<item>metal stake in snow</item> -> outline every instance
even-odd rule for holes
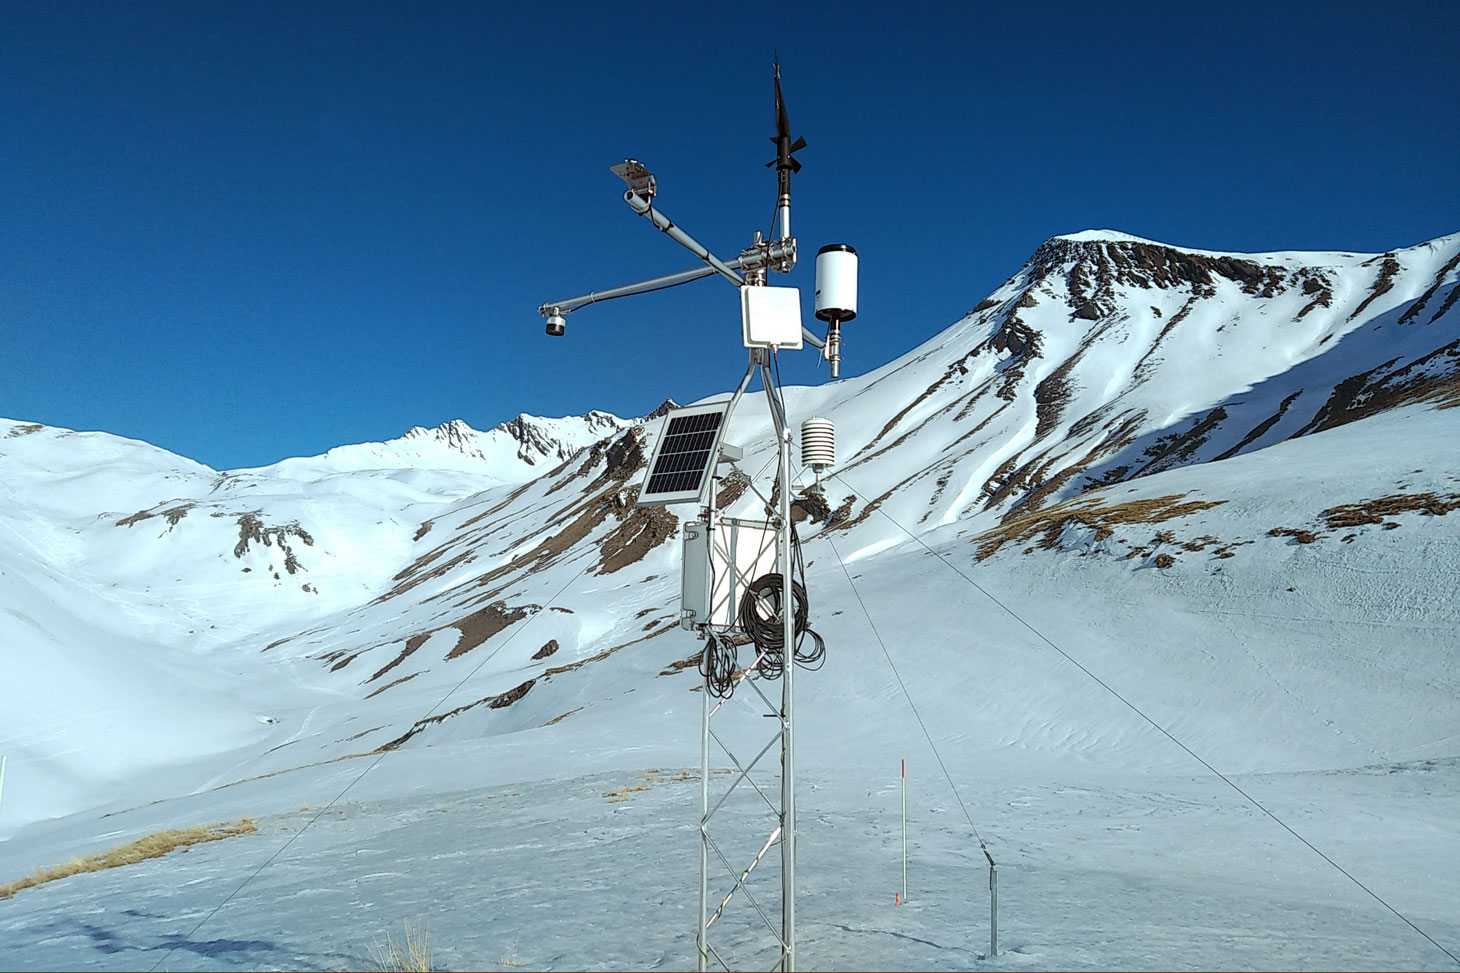
[[[985,848],[984,853],[989,865],[990,911],[990,957],[998,955],[997,946],[997,878],[996,865]]]
[[[708,679],[702,707],[699,919],[696,931],[698,970],[706,970],[711,960],[730,970],[728,959],[710,941],[710,927],[721,921],[733,898],[750,906],[773,936],[779,970],[795,970],[795,787],[793,731],[793,684],[797,658],[797,584],[792,577],[797,561],[791,514],[791,431],[784,400],[772,370],[773,353],[803,347],[803,340],[823,350],[837,377],[840,324],[856,317],[855,251],[846,245],[827,246],[817,260],[816,316],[829,324],[828,340],[823,340],[801,325],[799,289],[765,285],[769,270],[788,274],[796,264],[796,240],[790,234],[790,180],[802,166],[792,155],[806,145],[804,139],[792,139],[776,64],[774,80],[776,143],[777,199],[773,223],[779,226],[779,238],[766,241],[758,230],[750,247],[731,260],[722,260],[656,209],[657,180],[638,160],[629,159],[611,168],[626,183],[625,199],[632,209],[704,262],[702,267],[540,305],[548,335],[563,336],[566,315],[590,304],[659,289],[718,274],[737,286],[740,294],[742,336],[751,360],[730,402],[715,407],[697,406],[668,415],[636,505],[697,502],[703,519],[684,523],[685,563],[681,625],[708,639],[700,664]],[[778,500],[767,524],[723,519],[714,508],[714,471],[718,463],[740,456],[720,438],[753,375],[760,373],[776,435]],[[734,866],[711,833],[711,820],[741,783],[751,784],[739,793],[758,797],[771,811],[775,821],[748,866]],[[766,743],[736,744],[749,759],[742,759],[726,740],[730,731],[760,733],[767,727],[759,718],[730,725],[723,736],[713,728],[712,720],[742,687],[738,702],[765,709],[750,715],[773,717],[776,727]],[[777,929],[747,884],[756,868],[777,843],[781,850],[781,921]],[[735,648],[727,636],[745,632],[747,615],[773,603],[775,617],[759,627],[757,660],[736,675]],[[719,802],[711,804],[710,740],[714,740],[735,767]],[[764,757],[768,762],[780,753],[779,803],[751,776]],[[733,881],[713,915],[709,915],[709,879],[712,857]],[[768,538],[774,533],[774,574],[763,574],[757,555],[769,553],[769,544],[744,543],[750,559],[738,558],[736,536]],[[762,669],[780,674],[783,689],[777,706],[748,675]],[[740,610],[720,611],[736,590]],[[741,934],[725,938],[753,949],[755,944]],[[764,629],[779,628],[779,650]],[[711,705],[711,684],[721,701]]]
[[[907,819],[905,758],[901,762],[902,822],[902,890],[900,902],[907,903]]]
[[[0,756],[0,809],[3,809],[3,796],[7,756]]]

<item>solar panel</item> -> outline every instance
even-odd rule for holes
[[[728,403],[723,403],[672,410],[665,418],[662,433],[650,458],[648,475],[637,499],[636,507],[697,501],[719,450],[721,432]]]

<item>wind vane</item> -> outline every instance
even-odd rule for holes
[[[799,137],[792,143],[789,120],[780,84],[780,67],[777,59],[774,63],[774,77],[776,133],[770,140],[777,145],[777,158],[765,164],[768,168],[773,166],[777,169],[778,191],[777,213],[781,221],[781,238],[790,237],[790,177],[801,170],[802,164],[794,158],[794,153],[806,147],[807,143],[803,137]]]

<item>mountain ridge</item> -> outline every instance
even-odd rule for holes
[[[457,420],[379,444],[222,474],[155,449],[21,423],[0,430],[0,478],[11,498],[0,519],[30,546],[6,546],[1,566],[57,612],[163,658],[245,654],[252,680],[286,676],[380,714],[379,727],[347,745],[327,741],[241,758],[239,767],[260,775],[366,748],[416,747],[477,732],[512,733],[560,716],[630,649],[657,653],[652,672],[681,672],[682,655],[663,656],[677,617],[677,544],[683,508],[635,508],[632,500],[658,425],[593,413],[560,421],[521,416],[482,434]],[[913,534],[933,543],[968,543],[976,554],[1007,533],[1033,552],[1108,551],[1123,540],[1135,566],[1189,572],[1195,559],[1230,572],[1293,541],[1268,530],[1323,531],[1309,521],[1328,509],[1398,493],[1399,484],[1370,473],[1353,496],[1323,492],[1320,507],[1267,523],[1233,522],[1229,495],[1148,495],[1158,479],[1328,433],[1402,408],[1430,425],[1445,421],[1455,374],[1457,236],[1442,246],[1347,257],[1332,267],[1296,257],[1265,263],[1232,254],[1210,261],[1131,239],[1049,243],[971,313],[899,359],[856,379],[786,391],[792,414],[835,418],[840,459],[824,480],[830,518],[802,524],[805,538],[850,544],[849,560],[881,557]],[[747,447],[740,474],[721,484],[718,507],[738,516],[763,516],[763,499],[747,486],[774,454],[769,418],[749,404],[734,417],[727,437]],[[399,700],[437,693],[464,659],[493,658],[481,676],[479,705],[416,729]],[[65,649],[70,622],[26,627],[0,618],[4,637],[37,657]],[[1154,522],[1191,548],[1154,549],[1142,532]],[[496,445],[505,473],[484,477],[482,438]],[[105,456],[129,463],[124,489],[116,489]],[[1142,505],[1123,509],[1111,498],[1116,487],[1136,490]],[[1448,504],[1449,484],[1426,473],[1425,490]],[[992,557],[1006,570],[1022,556],[997,544]],[[584,438],[608,431],[575,451],[555,423]],[[575,572],[588,594],[555,596]],[[542,637],[503,646],[530,623]],[[429,450],[436,461],[422,464],[398,450]],[[1328,304],[1314,302],[1310,280],[1332,293]],[[121,619],[146,618],[140,638]]]
[[[1143,468],[1130,461],[1165,435],[1181,447],[1166,459],[1199,461],[1269,443],[1299,417],[1309,425],[1327,401],[1330,426],[1348,389],[1395,404],[1451,396],[1458,355],[1453,323],[1460,235],[1402,250],[1376,255],[1269,254],[1267,264],[1239,255],[1208,256],[1136,240],[1049,240],[1014,275],[943,334],[866,377],[865,391],[888,379],[923,387],[867,441],[848,440],[849,466],[872,466],[891,443],[911,444],[931,417],[952,418],[968,444],[958,457],[981,456],[979,494],[964,494],[937,521],[944,524],[971,512],[1050,502]],[[901,481],[957,479],[957,460],[943,456]],[[1324,366],[1310,365],[1304,395],[1279,376],[1326,353]],[[1422,303],[1437,308],[1418,332],[1404,317]],[[1380,329],[1380,338],[1343,340],[1366,325]],[[1197,451],[1194,438],[1223,447]],[[1260,403],[1247,395],[1261,384]]]

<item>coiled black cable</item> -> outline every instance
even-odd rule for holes
[[[738,617],[739,626],[754,642],[760,660],[757,665],[757,673],[764,678],[777,679],[784,670],[784,636],[783,629],[784,583],[781,573],[766,574],[748,585],[740,601]],[[806,668],[819,668],[825,657],[825,643],[821,636],[809,627],[809,603],[804,585],[793,578],[791,583],[796,663]],[[802,651],[805,635],[810,635],[814,644],[810,650]]]
[[[785,663],[783,618],[785,582],[780,572],[764,575],[746,586],[738,604],[737,627],[753,641],[757,653],[756,674],[763,678],[776,679],[783,675]],[[794,662],[806,669],[819,669],[825,660],[826,647],[823,638],[809,627],[809,602],[805,581],[805,565],[800,539],[793,520],[790,526],[792,557],[791,597],[793,601]],[[701,655],[700,670],[705,679],[706,691],[721,698],[727,698],[732,691],[736,669],[734,644],[722,635],[706,630],[707,643]],[[775,391],[782,396],[778,357],[773,349],[772,356]],[[812,647],[803,650],[806,635],[811,635]]]
[[[736,647],[730,639],[712,630],[706,630],[706,642],[700,658],[699,671],[704,678],[706,691],[718,698],[728,698],[733,692],[737,661],[736,656]]]

